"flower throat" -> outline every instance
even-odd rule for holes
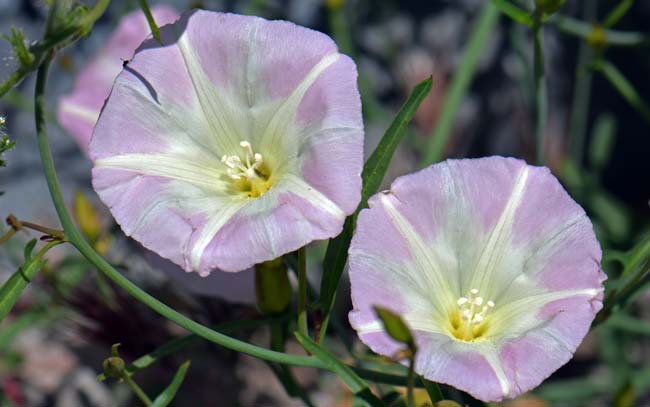
[[[242,161],[239,155],[225,155],[221,157],[221,162],[228,167],[227,172],[228,176],[235,181],[236,190],[243,191],[250,198],[258,197],[262,195],[270,189],[272,185],[269,172],[265,164],[262,154],[254,152],[250,142],[243,140],[238,144],[244,149],[245,157]]]

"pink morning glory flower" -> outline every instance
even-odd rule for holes
[[[134,51],[150,33],[150,28],[143,13],[139,10],[127,14],[121,21],[104,46],[79,73],[76,79],[73,91],[59,99],[57,114],[58,120],[62,127],[69,132],[77,142],[82,151],[86,152],[96,122],[98,118],[102,107],[111,90],[114,80],[121,70],[124,62],[132,58]],[[168,24],[176,20],[179,16],[178,12],[167,6],[156,6],[152,8],[152,13],[158,25]]]
[[[601,251],[590,222],[582,208],[574,202],[547,168],[530,166],[521,160],[499,157],[477,159],[449,160],[397,179],[389,191],[380,193],[369,199],[370,208],[361,212],[350,250],[350,272],[353,306],[349,319],[363,342],[377,353],[392,356],[401,346],[386,335],[372,308],[374,304],[387,308],[401,315],[414,333],[418,347],[415,369],[427,379],[451,385],[485,401],[495,401],[516,396],[533,388],[568,361],[586,334],[595,315],[602,305],[604,275],[600,269]]]
[[[327,35],[283,21],[268,21],[261,18],[194,10],[161,30],[164,46],[150,39],[143,44],[117,78],[95,128],[88,152],[94,163],[93,186],[126,234],[187,270],[206,275],[212,270],[239,271],[297,249],[314,240],[328,238],[339,234],[346,216],[354,211],[360,199],[363,140],[363,127],[356,67],[351,59],[339,53],[335,44]]]

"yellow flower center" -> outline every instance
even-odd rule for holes
[[[239,155],[225,155],[221,158],[221,162],[227,167],[227,174],[235,183],[236,190],[244,192],[248,197],[252,198],[261,196],[271,188],[272,184],[269,171],[265,164],[262,154],[254,152],[250,142],[244,140],[239,143],[244,150],[246,157],[242,160]]]
[[[473,341],[483,336],[487,330],[488,322],[486,319],[490,310],[494,308],[495,304],[490,300],[485,301],[484,298],[478,295],[479,291],[476,289],[471,289],[467,297],[460,297],[456,303],[457,308],[453,310],[450,316],[450,332],[456,338],[462,341]]]

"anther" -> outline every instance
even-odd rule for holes
[[[475,332],[474,328],[483,323],[488,313],[496,304],[490,300],[485,301],[484,297],[478,296],[479,290],[477,289],[470,289],[468,297],[460,297],[456,302],[458,308],[460,312],[460,318],[463,322],[461,328],[459,328],[462,333],[461,337],[466,340],[474,338]]]

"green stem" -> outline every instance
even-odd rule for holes
[[[413,356],[409,362],[409,366],[407,380],[407,403],[408,407],[415,407],[414,396],[414,391],[415,373],[414,371],[415,359]]]
[[[152,401],[146,394],[129,375],[125,374],[121,377],[130,387],[134,393],[142,402],[146,406],[152,406]]]
[[[307,311],[307,293],[306,250],[304,246],[298,250],[298,328],[299,332],[306,336],[309,336],[308,330]]]
[[[139,4],[141,9],[145,15],[151,31],[154,38],[158,43],[162,44],[161,40],[159,27],[157,25],[149,7],[146,0],[139,0]]]
[[[534,78],[536,107],[535,122],[536,151],[537,165],[544,165],[545,161],[545,147],[544,138],[545,124],[548,111],[548,106],[547,91],[545,73],[543,49],[543,27],[540,15],[536,15],[533,27],[534,49]]]
[[[45,176],[53,203],[68,240],[82,255],[103,273],[113,282],[134,298],[169,320],[189,331],[213,343],[241,353],[268,361],[298,366],[328,369],[321,361],[313,357],[280,353],[268,350],[228,336],[215,331],[188,318],[151,296],[117,271],[101,256],[97,253],[81,234],[74,224],[70,215],[67,211],[56,173],[50,148],[48,142],[46,124],[44,115],[45,109],[45,99],[44,94],[48,70],[51,60],[51,54],[38,70],[36,83],[35,102],[35,116],[38,146]],[[397,385],[404,385],[406,379],[402,376],[389,374],[353,367],[351,368],[362,377],[379,382]]]
[[[582,164],[584,152],[591,91],[592,76],[592,71],[588,67],[593,57],[593,51],[586,41],[581,41],[579,48],[578,61],[575,76],[575,83],[573,101],[570,117],[570,152],[574,162],[578,165]],[[586,2],[584,6],[583,17],[589,21],[595,18],[597,0]]]
[[[479,57],[484,49],[485,45],[498,21],[500,13],[496,6],[487,0],[484,5],[480,15],[475,23],[468,43],[465,49],[461,63],[451,82],[450,87],[445,97],[445,102],[430,139],[429,144],[426,148],[423,165],[428,165],[440,161],[444,156],[446,146],[452,130],[456,113],[474,76]]]

